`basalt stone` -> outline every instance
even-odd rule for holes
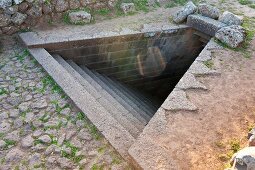
[[[11,19],[14,24],[21,25],[23,22],[24,24],[25,19],[26,21],[27,16],[28,15],[24,14],[18,12],[14,14]]]
[[[70,9],[76,9],[80,7],[80,1],[78,0],[73,0],[69,1],[69,3]]]
[[[89,23],[91,20],[91,14],[88,13],[84,11],[80,11],[76,12],[73,12],[69,13],[69,16],[71,23],[75,24],[80,23]]]
[[[185,21],[190,14],[194,14],[197,10],[197,8],[194,4],[193,2],[189,1],[185,6],[173,15],[173,21],[176,23],[181,23]]]
[[[135,7],[134,3],[122,3],[120,7],[125,14],[126,14],[130,12],[134,12],[135,11]]]
[[[229,26],[232,25],[240,25],[244,22],[243,21],[242,17],[236,15],[228,11],[226,11],[219,17],[219,21],[223,23],[224,23]]]
[[[246,36],[245,29],[242,27],[238,25],[234,25],[230,26],[224,27],[217,31],[217,33],[215,35],[216,38],[222,42],[225,43],[229,46],[233,48],[235,48],[239,46],[244,41]]]
[[[195,29],[211,36],[214,36],[217,31],[223,27],[227,25],[223,23],[208,17],[203,16],[199,15],[189,15],[187,21],[187,25]]]
[[[29,16],[33,18],[37,18],[42,16],[42,7],[40,6],[35,5],[33,6],[26,12]]]
[[[219,9],[215,7],[208,4],[199,4],[198,7],[198,11],[201,15],[212,18],[213,19],[218,19],[220,14],[220,13]]]
[[[4,8],[12,6],[12,0],[1,0],[0,3],[0,8]]]
[[[26,12],[29,6],[27,2],[22,2],[20,5],[19,3],[18,10],[23,13]]]
[[[5,8],[4,13],[10,15],[11,15],[15,14],[18,10],[18,6],[16,5],[13,6]]]
[[[251,170],[255,169],[255,147],[246,147],[239,151],[234,155],[233,156],[231,160],[232,164],[233,163],[235,159],[236,160],[236,164],[234,168],[238,169],[239,170],[244,169]]]
[[[9,25],[11,21],[11,16],[6,14],[0,14],[0,27],[4,27]]]
[[[48,14],[52,13],[53,9],[53,6],[50,4],[43,4],[42,6],[42,10],[44,14]]]
[[[69,6],[68,1],[66,0],[57,0],[55,7],[55,10],[58,12],[64,12],[64,11],[68,10]]]

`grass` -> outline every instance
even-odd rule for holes
[[[16,54],[17,59],[21,62],[23,62],[26,57],[30,55],[29,51],[26,49],[21,53],[20,54]]]
[[[2,88],[0,88],[0,95],[4,95],[9,93],[8,92],[6,89]]]
[[[41,80],[43,85],[43,88],[39,90],[43,91],[41,92],[45,91],[45,89],[49,86],[51,86],[52,92],[56,93],[63,94],[63,91],[61,87],[59,86],[58,85],[51,76],[48,75],[46,76]]]
[[[82,120],[86,122],[85,125],[85,126],[89,131],[91,135],[92,135],[94,139],[99,140],[101,139],[101,136],[96,127],[91,123],[89,121],[83,112],[78,112],[77,115],[76,119],[78,120]]]
[[[103,165],[99,165],[95,163],[94,165],[93,163],[93,167],[92,165],[91,170],[103,170],[104,168],[104,166]]]
[[[12,146],[16,145],[16,141],[11,140],[7,139],[3,140],[5,141],[5,144],[4,149],[8,149],[10,147],[8,146]]]
[[[252,3],[248,0],[239,0],[239,3],[243,5],[246,5]]]
[[[64,145],[67,145],[65,146],[71,149],[71,153],[70,154],[62,150],[61,152],[61,156],[65,157],[66,158],[70,159],[76,163],[79,163],[83,158],[83,156],[76,156],[76,154],[78,150],[78,148],[69,142],[65,141],[67,142],[64,142]]]
[[[100,15],[105,16],[110,14],[111,13],[110,9],[106,8],[100,8],[102,9],[95,10],[94,13]]]
[[[214,64],[212,60],[210,60],[202,62],[209,68],[212,68]]]

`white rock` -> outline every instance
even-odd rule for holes
[[[136,11],[135,10],[135,6],[134,3],[122,3],[120,7],[125,14],[132,12]]]
[[[84,11],[78,11],[76,12],[70,12],[68,16],[69,16],[70,22],[74,24],[77,24],[82,23],[80,24],[90,23],[92,17],[90,16],[92,15]]]
[[[246,35],[245,33],[245,29],[242,27],[238,25],[234,25],[230,26],[224,27],[217,31],[215,35],[216,38],[222,42],[225,43],[229,46],[233,48],[235,48],[239,46],[245,39]]]
[[[176,23],[181,23],[185,21],[189,15],[195,13],[197,10],[197,8],[192,1],[189,1],[183,8],[176,12],[173,16],[173,21]]]
[[[241,25],[243,22],[243,18],[240,16],[238,16],[228,11],[226,11],[219,17],[219,21],[224,23],[229,26],[232,25]]]

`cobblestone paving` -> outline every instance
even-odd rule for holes
[[[88,121],[83,113],[79,111],[65,95],[59,87],[44,71],[29,54],[27,50],[21,48],[12,37],[0,37],[1,42],[3,47],[0,51],[0,169],[91,169],[95,170],[100,169],[130,169],[126,162],[120,157],[101,135],[93,125]]]

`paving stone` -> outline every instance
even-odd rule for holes
[[[15,162],[17,163],[22,160],[25,155],[25,153],[17,148],[14,148],[10,150],[6,155],[5,160],[7,163],[10,162]]]
[[[58,145],[61,146],[62,146],[64,141],[66,137],[66,134],[64,133],[62,134],[61,135],[58,140]]]
[[[72,164],[71,160],[68,159],[64,157],[62,158],[58,158],[57,161],[60,165],[61,168],[69,168],[69,169],[73,167],[73,162]]]
[[[4,140],[0,140],[0,150],[4,149],[5,145],[6,147],[6,142]]]
[[[67,116],[69,116],[69,115],[71,111],[71,109],[70,108],[66,108],[62,110],[61,110],[60,114]]]
[[[37,166],[41,164],[41,154],[37,153],[35,153],[30,156],[29,157],[29,166],[35,168],[33,167]]]
[[[8,118],[9,116],[7,112],[2,112],[0,115],[0,121],[4,121],[3,120]]]
[[[52,139],[47,135],[44,135],[38,138],[38,139],[44,143],[48,144],[51,143]]]
[[[32,136],[30,135],[27,136],[21,140],[21,146],[24,148],[29,148],[33,146],[34,140]]]
[[[13,121],[13,126],[14,128],[18,128],[22,127],[23,123],[23,120],[20,118],[16,119]]]
[[[38,137],[42,135],[44,133],[43,130],[39,129],[38,129],[34,131],[33,136],[34,137]]]
[[[13,109],[9,111],[9,114],[11,118],[15,118],[19,116],[19,110],[17,109]]]
[[[180,110],[184,110],[193,111],[197,110],[197,108],[194,104],[189,101],[187,97],[185,92],[182,90],[180,90],[174,89],[167,98],[162,105],[162,109],[163,108],[167,110],[174,110],[172,111]]]
[[[36,101],[32,104],[32,108],[36,109],[40,109],[48,107],[46,106],[48,105],[46,100],[44,99],[40,99]]]
[[[77,136],[79,137],[77,138],[84,140],[89,141],[93,139],[91,135],[90,134],[87,129],[83,128],[85,129],[81,129]]]
[[[3,138],[5,139],[17,142],[20,140],[19,131],[17,130],[14,131],[6,134],[7,135]]]
[[[0,123],[0,133],[5,133],[11,130],[11,124],[6,121],[4,121]]]

